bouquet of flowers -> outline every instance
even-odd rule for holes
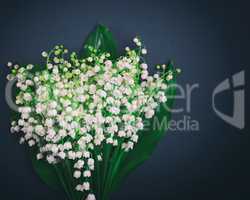
[[[110,194],[132,170],[145,161],[151,154],[156,145],[165,133],[167,126],[161,129],[154,128],[154,119],[157,118],[158,122],[164,119],[169,120],[170,112],[167,108],[172,106],[173,98],[168,99],[169,96],[173,97],[176,89],[170,85],[175,82],[176,76],[181,70],[174,68],[173,63],[157,65],[158,72],[153,75],[149,74],[148,67],[143,58],[147,51],[139,37],[134,38],[135,48],[126,47],[124,55],[117,57],[116,46],[111,33],[105,26],[98,25],[94,31],[89,35],[80,53],[70,52],[62,45],[58,45],[49,52],[41,52],[45,60],[43,67],[31,64],[23,65],[8,63],[11,68],[11,73],[7,76],[8,80],[16,80],[16,89],[15,102],[18,106],[18,110],[12,123],[11,132],[17,132],[20,136],[20,143],[27,143],[34,168],[37,173],[45,183],[53,188],[60,188],[64,190],[69,200],[107,200]]]

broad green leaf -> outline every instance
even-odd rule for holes
[[[110,53],[112,59],[117,57],[117,52],[116,43],[112,35],[112,34],[106,26],[102,25],[97,25],[95,29],[90,33],[85,41],[85,42],[82,49],[80,51],[80,57],[83,58],[89,57],[92,54],[88,47],[88,46],[92,46],[93,47],[97,50],[102,53]]]
[[[111,185],[111,189],[113,190],[118,187],[121,182],[129,173],[135,169],[150,157],[157,145],[166,133],[167,124],[170,120],[171,114],[166,108],[172,108],[174,98],[169,98],[164,106],[163,103],[157,111],[155,115],[156,117],[152,118],[149,122],[149,126],[146,127],[146,130],[142,130],[140,134],[139,140],[134,149],[127,153],[121,153],[117,160],[119,165],[113,172],[113,179]],[[169,87],[166,92],[168,97],[174,97],[176,91],[175,87]],[[155,127],[159,121],[159,124],[163,123],[164,127],[159,128]],[[173,65],[171,61],[168,65],[168,69],[173,69]],[[176,80],[175,81],[175,77],[170,84],[174,84]]]
[[[62,162],[58,164],[49,164],[47,161],[43,160],[37,160],[36,157],[37,148],[32,148],[30,152],[32,162],[34,170],[44,183],[46,184],[53,189],[57,190],[62,189],[63,189],[67,196],[69,200],[80,200],[82,195],[81,194],[76,192],[75,189],[75,182],[73,176],[73,169],[71,161],[67,160],[65,160]]]
[[[56,168],[55,167],[44,160],[37,160],[36,156],[37,152],[37,148],[33,148],[30,150],[30,154],[32,162],[33,167],[38,176],[40,177],[42,181],[52,188],[55,189],[60,189],[61,187],[61,182],[57,174]]]

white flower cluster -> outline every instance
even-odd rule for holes
[[[102,149],[104,145],[120,146],[125,152],[133,149],[139,138],[138,131],[143,129],[143,118],[151,118],[155,115],[155,110],[160,103],[167,101],[165,93],[168,86],[168,81],[172,79],[174,72],[164,69],[159,73],[152,76],[149,75],[147,64],[141,61],[140,54],[146,54],[147,50],[141,47],[141,42],[137,37],[134,40],[138,49],[131,50],[127,46],[125,55],[119,58],[115,61],[110,60],[110,53],[98,53],[91,47],[87,47],[92,51],[93,55],[85,59],[79,59],[76,53],[72,52],[67,60],[65,56],[69,51],[62,46],[57,46],[49,53],[43,51],[42,55],[47,61],[45,69],[35,70],[33,65],[29,65],[22,67],[8,62],[8,67],[13,67],[8,79],[16,78],[19,92],[16,98],[16,103],[19,107],[20,118],[12,122],[11,132],[22,132],[20,143],[27,142],[30,147],[35,145],[40,149],[36,159],[46,159],[48,163],[53,164],[65,159],[73,160],[75,170],[72,176],[80,181],[75,190],[89,193],[87,200],[94,200],[95,198],[90,185],[90,179],[95,168],[95,162],[102,162],[102,152],[97,156],[97,160],[94,159],[93,153],[96,148]]]

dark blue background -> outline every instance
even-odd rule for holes
[[[248,126],[241,131],[227,124],[217,117],[211,108],[211,94],[216,85],[233,74],[249,67],[250,26],[249,21],[250,17],[248,1],[191,1],[156,1],[67,1],[8,1],[0,1],[0,77],[1,105],[0,122],[0,199],[15,200],[19,199],[32,200],[46,200],[65,199],[64,195],[50,189],[40,181],[33,171],[24,147],[17,143],[17,138],[9,133],[10,111],[4,100],[5,78],[7,70],[4,66],[9,60],[24,63],[41,63],[40,54],[41,50],[48,50],[60,42],[72,50],[78,50],[87,35],[96,23],[106,24],[114,34],[121,48],[125,47],[135,35],[140,35],[146,43],[149,52],[148,59],[150,65],[164,62],[172,57],[184,71],[178,80],[181,85],[199,83],[200,88],[193,92],[191,117],[200,122],[200,132],[170,132],[159,145],[151,159],[129,176],[122,188],[113,195],[112,200],[140,199],[149,200],[179,200],[230,199],[249,200],[250,196],[249,185],[250,180],[249,131]],[[232,105],[232,94],[228,93],[226,97],[219,100],[220,108],[230,112]],[[185,102],[180,100],[176,102],[176,107],[184,106]],[[172,116],[180,120],[185,113]]]

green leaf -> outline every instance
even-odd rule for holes
[[[81,194],[76,192],[75,189],[75,182],[73,177],[73,173],[72,171],[73,169],[71,161],[67,160],[65,160],[62,162],[58,164],[50,164],[45,160],[38,160],[36,159],[37,149],[33,147],[30,151],[31,158],[34,170],[44,183],[50,187],[55,190],[59,190],[63,189],[67,196],[69,200],[80,200],[82,195]]]
[[[131,172],[135,169],[151,156],[153,152],[157,145],[166,133],[167,125],[170,119],[171,115],[169,108],[172,108],[176,89],[175,87],[169,87],[166,92],[167,96],[172,98],[168,99],[164,106],[163,103],[157,110],[154,118],[148,120],[148,125],[145,129],[140,132],[140,138],[138,142],[133,150],[127,153],[123,153],[122,157],[123,158],[119,157],[119,161],[120,163],[118,168],[116,165],[116,169],[113,172],[113,179],[111,185],[111,191],[117,188],[125,177]],[[171,61],[167,66],[170,70],[174,68],[173,64]],[[161,125],[162,122],[163,127],[157,128],[157,121]],[[175,84],[176,79],[174,78],[169,84]]]
[[[55,166],[50,164],[44,160],[37,160],[36,156],[37,152],[37,148],[33,148],[30,150],[30,154],[32,162],[33,167],[38,176],[40,177],[43,182],[49,186],[54,189],[61,189],[61,184],[60,179],[57,174],[57,172]]]
[[[113,59],[117,57],[117,52],[116,43],[112,35],[112,34],[106,26],[102,25],[97,25],[95,29],[90,33],[84,43],[83,47],[80,51],[80,58],[86,58],[90,56],[91,56],[92,53],[88,47],[89,46],[91,46],[95,48],[98,52],[103,53],[110,53],[111,57],[111,59]]]

